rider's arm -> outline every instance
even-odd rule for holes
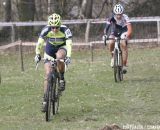
[[[129,17],[125,14],[123,14],[124,17],[126,22],[127,30],[127,38],[131,38],[132,31],[132,27]]]
[[[35,49],[36,54],[40,54],[43,46],[44,46],[45,40],[44,39],[50,30],[49,26],[45,26],[42,30],[38,39],[38,41],[36,45],[36,51]]]
[[[66,41],[67,53],[67,57],[71,57],[72,45],[72,39],[67,39]]]
[[[36,51],[35,49],[36,53],[36,54],[40,54],[43,46],[45,42],[43,38],[39,37],[38,41],[36,45]]]
[[[109,17],[111,18],[107,18],[106,23],[105,30],[104,28],[104,33],[105,35],[108,34],[109,29],[111,26],[112,21],[113,17]]]
[[[131,24],[127,24],[127,38],[131,38],[132,32],[132,25]]]
[[[105,36],[108,32],[110,26],[110,22],[108,21],[107,20],[106,25],[104,31]]]
[[[71,57],[72,45],[72,34],[69,28],[66,28],[65,32],[66,40],[67,53],[67,57]]]
[[[106,25],[104,30],[104,34],[107,34],[110,28],[111,28],[112,31],[112,25],[116,23],[116,21],[112,15],[111,17],[109,17],[106,21]]]

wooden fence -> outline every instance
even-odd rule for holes
[[[92,26],[99,24],[97,25],[105,24],[105,19],[78,19],[76,20],[63,20],[62,22],[67,25],[75,25],[86,24],[86,28],[84,33],[85,33],[84,37],[85,41],[85,44],[91,44],[88,42],[96,42],[96,40],[92,41],[93,40],[89,40],[90,36],[90,33],[92,29],[91,25],[94,25]],[[149,38],[147,37],[140,39],[132,39],[131,43],[132,42],[141,42],[139,41],[146,42],[155,41],[159,43],[160,45],[160,17],[132,17],[131,19],[130,17],[131,23],[135,24],[143,23],[152,22],[156,23],[157,28],[155,33],[157,36],[153,38]],[[11,42],[15,42],[16,40],[16,27],[22,27],[35,26],[33,27],[39,26],[43,26],[47,24],[47,22],[45,21],[36,21],[32,22],[0,22],[0,27],[11,27],[11,32],[10,30],[11,35],[10,40]],[[147,24],[146,26],[148,26]],[[150,24],[149,26],[151,26]]]

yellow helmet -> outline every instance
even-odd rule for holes
[[[61,16],[58,14],[54,13],[48,17],[48,25],[51,26],[60,26],[61,24]]]

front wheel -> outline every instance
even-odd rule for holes
[[[114,53],[114,76],[115,82],[118,82],[123,80],[122,66],[121,64],[122,60],[122,56],[121,53],[118,52],[118,50],[115,50]]]
[[[58,87],[59,83],[58,85],[59,81],[58,83],[59,80],[57,78],[54,80],[53,87],[53,97],[52,95],[53,99],[52,106],[52,112],[54,116],[56,113],[58,113],[59,103],[59,92]]]
[[[124,75],[123,70],[123,65],[122,60],[123,62],[122,57],[122,52],[120,52],[119,55],[119,78],[121,82],[123,79],[123,73]]]
[[[52,75],[49,75],[48,78],[48,82],[47,80],[48,83],[46,95],[47,104],[46,105],[46,121],[49,121],[51,117],[51,109],[52,95],[52,90],[53,80]]]
[[[47,105],[46,116],[46,121],[49,121],[51,116],[51,112],[50,114],[51,108],[51,92],[49,90],[47,96],[48,94],[47,98],[48,96],[47,100],[47,104],[45,105]]]

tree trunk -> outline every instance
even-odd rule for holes
[[[34,21],[35,9],[35,0],[20,0],[20,2],[18,4],[18,8],[19,20],[22,21]],[[30,40],[32,39],[33,27],[20,27],[19,34],[21,39],[24,40],[28,39]]]
[[[11,0],[5,0],[4,3],[5,9],[4,14],[4,18],[6,22],[12,21],[11,20]]]
[[[93,0],[80,0],[79,3],[80,4],[81,2],[81,5],[79,17],[82,18],[92,18],[92,10],[93,4]]]
[[[52,11],[59,14],[64,18],[65,18],[68,12],[67,9],[67,0],[53,0],[53,4],[54,2],[53,7],[54,11]]]
[[[34,20],[35,8],[35,0],[20,0],[19,4],[17,5],[19,5],[18,8],[19,20],[22,21],[33,21]]]
[[[93,4],[93,0],[87,0],[86,10],[85,15],[87,18],[92,18],[92,10]]]
[[[36,7],[35,16],[35,20],[39,21],[43,21],[44,20],[43,15],[44,17],[45,11],[43,9],[44,4],[45,5],[42,0],[35,0],[35,5],[36,5],[35,9]],[[48,13],[48,12],[47,11],[47,13]]]
[[[3,4],[4,9],[3,10],[4,18],[2,19],[6,22],[10,22],[11,20],[11,0],[4,0],[2,4]],[[1,38],[0,41],[3,40],[1,41],[5,40],[3,41],[8,41],[10,36],[11,36],[11,32],[10,34],[11,30],[11,27],[2,27],[2,30],[0,30],[0,34]]]

